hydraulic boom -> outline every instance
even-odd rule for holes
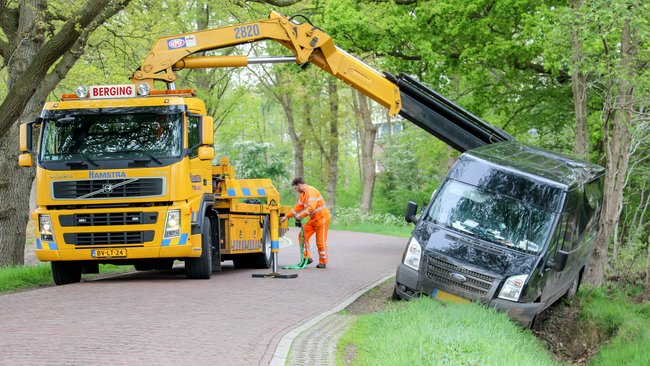
[[[513,139],[510,135],[475,116],[409,76],[382,74],[336,46],[329,35],[309,23],[299,23],[292,19],[272,11],[268,19],[242,24],[159,38],[141,65],[132,76],[132,81],[137,85],[145,82],[152,88],[155,81],[162,81],[172,86],[176,79],[175,71],[184,68],[239,67],[260,62],[244,56],[190,56],[196,53],[265,40],[274,40],[293,52],[296,64],[303,65],[311,63],[331,74],[388,109],[391,115],[399,114],[461,152],[487,144]],[[261,62],[273,62],[272,58]]]

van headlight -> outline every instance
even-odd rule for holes
[[[497,298],[513,301],[518,301],[522,291],[524,285],[527,279],[528,275],[518,275],[507,278]]]
[[[52,241],[53,239],[53,234],[52,229],[51,220],[49,215],[39,215],[39,220],[40,238],[41,240]]]
[[[172,210],[168,211],[165,225],[164,238],[175,237],[180,235],[180,227],[181,223],[180,214],[180,210]]]
[[[411,238],[411,239],[407,247],[406,253],[404,257],[403,264],[413,269],[418,270],[421,257],[422,248],[419,242],[415,238]]]

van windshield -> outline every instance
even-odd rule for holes
[[[536,253],[541,250],[550,233],[554,214],[529,205],[522,201],[498,194],[484,192],[473,186],[453,180],[448,180],[436,197],[425,219],[444,226],[452,230],[513,249],[530,253]]]

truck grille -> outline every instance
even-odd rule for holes
[[[103,213],[83,214],[63,215],[59,216],[60,223],[63,227],[86,226],[97,226],[120,225],[154,224],[157,222],[158,212],[117,212],[115,213]]]
[[[427,256],[426,276],[430,279],[446,285],[450,287],[455,287],[472,294],[480,296],[486,295],[491,287],[496,277],[494,277],[466,269],[432,256]],[[452,279],[451,274],[454,273],[462,274],[467,280],[463,282],[459,282]]]
[[[58,181],[53,183],[53,199],[87,199],[110,198],[130,198],[160,196],[164,193],[164,178],[132,178],[130,179],[102,179],[88,180],[66,181]]]
[[[126,232],[116,232],[82,233],[64,233],[64,239],[67,244],[73,244],[79,246],[96,246],[122,244],[141,244],[153,240],[154,236],[154,231],[130,231]]]

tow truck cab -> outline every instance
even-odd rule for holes
[[[397,271],[394,297],[409,299],[424,294],[435,298],[457,302],[477,301],[506,312],[523,326],[530,326],[535,316],[561,297],[574,295],[586,271],[598,225],[602,201],[604,171],[602,167],[531,147],[515,141],[508,141],[485,146],[465,152],[452,168],[419,217],[416,217],[417,204],[409,202],[405,219],[416,224]]]

